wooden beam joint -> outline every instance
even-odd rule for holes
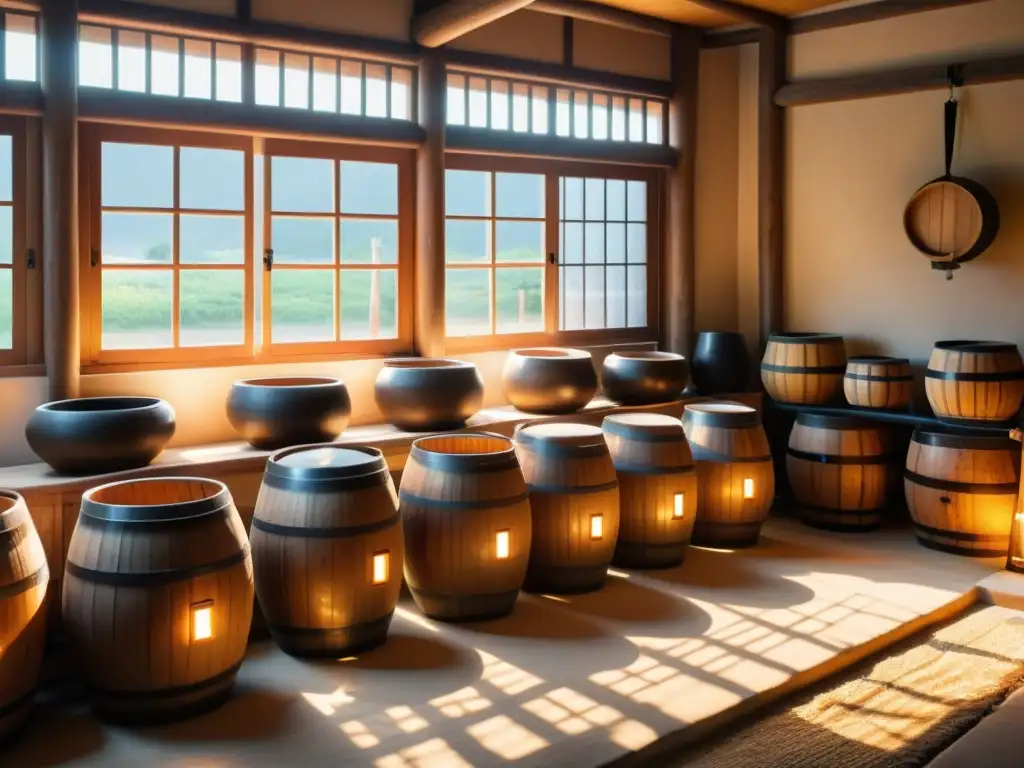
[[[410,35],[415,42],[428,48],[436,48],[489,23],[530,5],[534,0],[447,0],[447,1],[413,17],[411,24]]]

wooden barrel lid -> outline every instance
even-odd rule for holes
[[[668,415],[647,413],[630,413],[626,414],[615,414],[605,417],[602,426],[604,433],[645,442],[675,442],[684,441],[685,437],[681,421]]]
[[[823,333],[805,333],[788,332],[784,333],[771,333],[768,341],[781,344],[810,344],[842,342],[843,338],[841,334]]]
[[[919,189],[907,204],[904,215],[904,228],[911,242],[921,253],[932,259],[955,259],[965,255],[981,240],[985,213],[980,202],[970,189],[950,178],[932,181]]]
[[[161,477],[115,482],[93,488],[83,493],[81,514],[96,520],[125,523],[152,523],[184,520],[218,512],[232,505],[232,497],[225,484],[206,478],[184,477]]]
[[[607,454],[607,448],[601,428],[592,425],[568,422],[557,422],[531,425],[518,425],[515,430],[515,442],[536,453],[553,455],[578,457],[603,455]]]
[[[695,425],[723,428],[744,428],[757,427],[761,425],[760,415],[754,408],[735,402],[727,402],[687,404],[684,409],[684,419]]]
[[[935,343],[934,348],[936,349],[966,353],[991,354],[1001,352],[1017,351],[1017,346],[1013,343],[997,341],[959,340],[943,340]]]
[[[317,445],[287,448],[272,454],[268,461],[265,477],[265,482],[272,487],[285,490],[324,492],[362,487],[367,485],[386,484],[388,468],[382,452],[376,448],[362,447],[321,446]]]

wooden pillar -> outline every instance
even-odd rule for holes
[[[784,29],[779,25],[759,29],[758,138],[758,253],[759,275],[759,336],[762,351],[771,333],[783,330],[784,300],[783,290],[785,110],[775,103],[775,95],[786,82],[787,37]]]
[[[443,53],[437,49],[425,51],[419,70],[418,118],[426,133],[426,141],[417,150],[416,205],[416,244],[415,277],[416,312],[414,337],[416,352],[423,357],[435,357],[444,355],[445,329],[445,274],[444,263],[445,241],[445,131],[446,76]]]
[[[689,355],[695,332],[695,178],[700,31],[680,26],[672,34],[672,67],[673,91],[669,102],[668,139],[670,146],[679,153],[677,167],[667,171],[664,250],[660,279],[661,299],[662,346],[667,351]]]
[[[51,400],[77,397],[79,393],[80,360],[79,308],[78,152],[77,115],[77,16],[78,0],[43,0],[41,19],[41,84],[45,105],[42,119],[43,179],[44,350]]]

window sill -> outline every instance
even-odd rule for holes
[[[42,377],[46,375],[46,369],[44,364],[30,364],[28,365],[18,365],[0,366],[0,378],[19,378]]]

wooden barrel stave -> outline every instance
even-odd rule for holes
[[[774,498],[775,486],[774,469],[768,441],[756,410],[737,403],[688,404],[684,410],[683,426],[697,467],[698,513],[690,543],[699,546],[737,548],[755,545]],[[744,487],[748,479],[753,483],[753,498],[744,498]]]
[[[272,455],[258,496],[251,534],[256,592],[272,636],[283,650],[297,656],[352,656],[384,643],[401,589],[404,543],[396,491],[381,451],[370,448],[321,447],[289,449]],[[374,556],[381,556],[385,571],[383,582],[374,582]]]
[[[803,404],[824,404],[834,399],[841,390],[846,363],[846,354],[842,337],[830,334],[793,334],[782,333],[770,335],[761,366],[762,381],[770,397],[779,402]]]
[[[530,505],[523,476],[510,441],[497,435],[461,434],[417,439],[403,471],[399,499],[405,542],[405,580],[418,607],[428,617],[448,621],[475,621],[502,617],[512,612],[524,579],[530,550],[531,532]],[[497,558],[497,533],[507,531],[508,557]]]
[[[927,399],[939,418],[960,421],[1005,421],[1017,414],[1024,396],[1024,362],[1015,345],[997,342],[943,341],[935,344],[927,367],[925,383]]]
[[[589,425],[564,423],[516,427],[515,445],[529,492],[533,524],[530,556],[524,589],[528,591],[567,594],[595,591],[604,585],[619,533],[619,486],[614,465],[600,429]],[[592,536],[593,516],[601,516],[599,537]]]
[[[909,361],[904,359],[881,357],[855,357],[848,360],[843,382],[845,397],[850,404],[856,407],[879,409],[892,409],[903,408],[909,405],[913,394],[913,376]]]
[[[45,634],[46,604],[49,582],[49,571],[43,546],[24,500],[19,494],[9,491],[0,491],[0,742],[20,730],[29,716],[42,662]]]
[[[919,542],[928,547],[956,554],[983,557],[1005,557],[1008,550],[1011,525],[1017,502],[1020,479],[1020,447],[1011,441],[996,437],[983,437],[918,430],[911,441],[904,476],[904,485],[907,502]]]
[[[881,508],[885,505],[891,482],[890,458],[887,437],[883,429],[871,423],[848,418],[800,414],[794,424],[787,450],[787,473],[804,522],[815,527],[843,531],[866,531],[877,527],[882,521]]]
[[[230,696],[235,676],[245,654],[253,608],[253,571],[246,532],[225,485],[193,477],[118,482],[88,491],[70,543],[63,588],[62,622],[97,711],[108,720],[136,723],[161,722],[191,716],[219,706]],[[213,633],[208,639],[193,640],[193,608],[209,600]],[[203,506],[204,512],[192,514],[189,502]],[[154,511],[155,504],[174,506]]]

